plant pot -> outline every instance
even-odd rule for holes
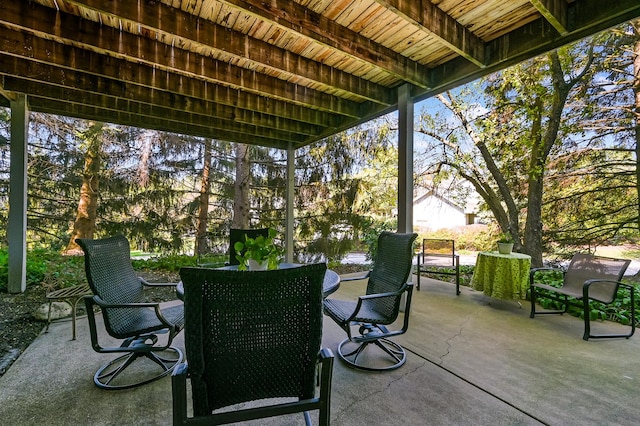
[[[507,255],[512,253],[514,243],[510,243],[498,242],[498,253]]]
[[[257,262],[256,260],[252,259],[248,259],[248,270],[257,271],[262,271],[267,270],[268,266],[268,259],[265,259],[265,260],[261,262]]]

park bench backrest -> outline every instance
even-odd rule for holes
[[[572,259],[566,272],[563,287],[581,294],[583,285],[585,281],[594,279],[605,280],[620,281],[630,263],[630,260],[618,259],[596,256],[589,254],[575,254]],[[610,303],[616,298],[617,286],[593,285],[589,292],[589,298],[606,303]]]

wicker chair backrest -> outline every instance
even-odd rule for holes
[[[393,233],[385,231],[381,233],[378,239],[377,251],[374,264],[368,280],[366,295],[399,291],[407,283],[412,266],[413,250],[413,243],[417,237],[417,233]],[[377,313],[385,317],[386,321],[380,323],[389,323],[395,321],[399,313],[399,307],[401,300],[401,295],[381,298],[371,302]]]
[[[322,339],[322,285],[326,268],[325,264],[314,264],[294,268],[266,271],[239,271],[193,268],[181,268],[180,275],[184,285],[185,303],[185,345],[191,381],[194,412],[196,416],[210,414],[214,409],[238,403],[266,398],[283,397],[313,398],[315,390],[315,368]]]
[[[605,280],[620,281],[630,263],[630,260],[618,259],[594,256],[589,254],[575,254],[573,257],[565,274],[563,287],[577,292],[581,295],[583,285],[586,280],[596,279]],[[596,282],[589,290],[589,298],[606,303],[610,303],[616,298],[617,286],[607,285],[598,285]]]
[[[130,246],[128,240],[122,234],[102,239],[79,239],[75,240],[85,252],[85,270],[88,282],[94,294],[98,296],[104,301],[111,304],[136,303],[144,301],[143,286],[132,267],[130,253]],[[155,314],[151,316],[138,309],[116,308],[107,308],[102,311],[108,333],[119,338],[125,330],[129,330],[132,323],[143,324],[150,318],[155,318]]]

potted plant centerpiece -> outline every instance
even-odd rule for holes
[[[514,242],[510,232],[506,232],[501,235],[498,241],[498,252],[501,254],[511,254],[513,249]]]
[[[239,270],[270,270],[277,269],[282,255],[282,249],[275,242],[276,230],[270,227],[267,238],[261,235],[255,238],[251,238],[245,235],[245,242],[238,241],[233,245],[236,252],[236,258],[239,262]]]

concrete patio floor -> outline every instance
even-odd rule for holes
[[[582,320],[569,316],[546,316],[530,319],[528,302],[521,307],[514,301],[494,300],[465,287],[457,298],[451,284],[425,279],[421,291],[415,291],[408,334],[394,338],[409,351],[407,363],[398,370],[382,373],[369,373],[346,368],[337,358],[334,367],[331,420],[334,425],[630,425],[640,422],[638,391],[640,381],[640,338],[582,341]],[[120,391],[103,391],[94,386],[92,379],[96,370],[113,356],[95,353],[91,348],[87,319],[78,320],[78,340],[70,341],[70,321],[53,323],[48,334],[41,334],[0,379],[0,420],[7,425],[171,425],[171,382],[169,377],[135,389]],[[325,318],[323,345],[335,351],[344,334],[337,326]],[[252,422],[256,425],[304,425],[301,414]],[[346,283],[331,297],[354,298],[363,292],[363,282]],[[618,324],[596,323],[599,327],[618,328]],[[176,343],[183,350],[181,334]]]

